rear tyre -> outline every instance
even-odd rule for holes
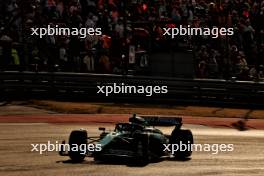
[[[148,142],[146,138],[145,140],[143,136],[139,136],[135,138],[135,146],[134,144],[135,153],[134,164],[140,166],[147,165],[149,161],[149,157]]]
[[[177,144],[178,146],[178,150],[173,153],[174,156],[178,158],[183,159],[190,157],[192,153],[192,149],[191,147],[193,143],[193,135],[191,131],[189,130],[179,130],[177,129],[173,131],[170,138],[170,144]]]
[[[70,159],[74,162],[82,162],[84,159],[86,155],[87,154],[83,153],[85,152],[80,150],[80,147],[83,143],[83,145],[87,145],[87,140],[88,136],[87,131],[83,130],[75,130],[71,132],[69,139],[69,143],[70,147],[69,154]],[[72,151],[73,150],[75,151]]]

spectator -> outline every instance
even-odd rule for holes
[[[88,52],[85,56],[83,60],[83,62],[85,65],[85,71],[90,72],[94,72],[95,68],[94,70],[94,62],[95,64],[94,58],[91,52]],[[103,62],[105,61],[101,61],[99,62]]]
[[[99,61],[99,67],[101,72],[104,73],[111,73],[111,65],[109,57],[105,54],[107,53],[103,53],[100,58]]]
[[[263,48],[264,38],[264,0],[239,1],[229,0],[222,1],[214,0],[207,1],[201,0],[182,0],[138,1],[134,0],[126,3],[126,10],[123,1],[117,0],[31,0],[21,4],[19,0],[7,0],[0,4],[0,27],[3,26],[7,29],[1,30],[0,35],[4,34],[13,40],[12,42],[23,43],[23,48],[22,52],[13,50],[13,54],[20,56],[20,62],[29,65],[35,62],[33,51],[38,51],[38,56],[42,63],[48,65],[51,69],[55,64],[60,63],[64,69],[71,71],[81,71],[84,62],[86,66],[86,71],[96,71],[111,72],[111,67],[115,65],[123,65],[127,70],[128,64],[126,60],[128,53],[128,45],[132,44],[137,45],[133,40],[123,43],[132,35],[127,29],[132,27],[128,22],[149,22],[154,24],[137,26],[135,27],[143,27],[155,38],[151,40],[153,48],[158,49],[164,47],[165,38],[162,34],[163,25],[154,23],[154,21],[172,21],[170,25],[175,27],[180,24],[186,25],[188,24],[194,27],[234,27],[234,35],[226,38],[213,39],[207,36],[187,37],[184,39],[193,50],[196,57],[195,65],[198,77],[208,78],[209,77],[220,78],[227,71],[231,76],[248,72],[250,70],[260,72],[259,65],[264,64],[263,58],[264,58]],[[78,28],[83,27],[102,28],[103,35],[100,42],[98,38],[89,36],[85,40],[75,37],[71,37],[67,39],[67,46],[64,46],[60,38],[56,36],[47,36],[43,39],[31,36],[30,27],[43,27],[49,24],[53,25],[61,25],[64,27],[74,27]],[[14,56],[12,58],[12,45],[4,42],[0,47],[0,64],[5,66],[12,64]],[[96,47],[96,54],[81,56],[81,52],[87,53]],[[94,61],[93,67],[89,65]],[[179,42],[177,38],[174,42]],[[99,53],[103,51],[107,53]]]
[[[61,68],[63,71],[67,71],[68,69],[68,57],[66,44],[64,44],[60,47],[59,52],[59,57],[60,61],[59,61]]]

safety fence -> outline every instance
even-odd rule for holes
[[[186,103],[211,104],[216,103],[218,104],[260,106],[264,105],[264,82],[243,81],[207,79],[183,79],[159,77],[149,77],[125,75],[101,74],[75,73],[53,72],[0,72],[0,96],[6,98],[34,98],[38,97],[45,98],[59,98],[74,99],[88,101],[122,101],[127,102],[156,103],[166,104],[175,103]],[[151,96],[147,96],[144,94],[130,94],[126,93],[112,94],[105,96],[105,94],[98,94],[98,86],[103,86],[112,85],[114,82],[116,85],[147,86],[167,86],[168,92],[163,94],[154,94]]]

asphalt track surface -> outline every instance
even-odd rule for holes
[[[67,156],[59,156],[57,152],[47,152],[41,155],[37,152],[31,152],[32,147],[31,144],[44,143],[50,141],[54,143],[63,139],[67,139],[70,132],[74,129],[84,128],[88,130],[89,135],[99,135],[98,126],[105,126],[109,129],[113,128],[113,124],[107,123],[108,124],[80,123],[76,124],[68,123],[15,123],[13,120],[13,123],[0,123],[0,176],[59,176],[118,176],[172,176],[216,176],[263,176],[264,172],[264,130],[251,129],[247,131],[239,131],[229,128],[218,128],[208,127],[201,125],[185,125],[184,127],[192,130],[194,135],[195,143],[207,144],[234,144],[234,152],[220,152],[214,155],[210,152],[194,152],[191,159],[186,161],[179,161],[171,159],[165,159],[161,161],[149,164],[143,167],[139,167],[131,166],[121,162],[113,163],[95,163],[92,158],[86,158],[84,162],[80,164],[75,164],[70,161]],[[169,133],[172,128],[161,128],[165,133]]]

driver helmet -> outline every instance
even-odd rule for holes
[[[137,116],[135,115],[137,114],[133,114],[131,118],[129,118],[129,122],[141,125],[146,125],[146,122],[144,118]]]

